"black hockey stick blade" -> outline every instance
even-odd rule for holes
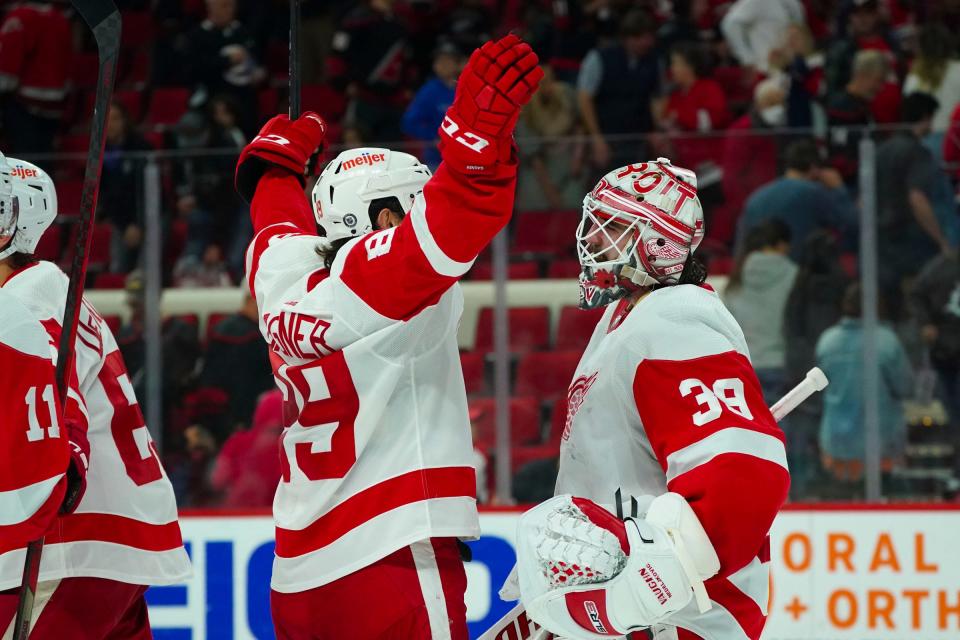
[[[301,19],[300,0],[290,0],[289,69],[288,67],[289,118],[293,120],[299,117],[302,111],[301,99],[300,46]]]
[[[58,350],[56,379],[59,396],[65,404],[68,381],[67,373],[72,369],[73,347],[83,290],[91,239],[91,230],[95,212],[104,152],[106,117],[114,88],[121,34],[120,14],[112,0],[73,0],[72,4],[93,33],[98,50],[99,63],[94,111],[82,191],[76,250],[74,254]],[[38,581],[43,544],[43,538],[30,543],[27,549],[13,636],[13,640],[27,640],[33,611],[33,604]]]

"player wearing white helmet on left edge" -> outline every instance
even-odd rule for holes
[[[46,535],[32,625],[32,637],[75,637],[80,627],[88,637],[148,638],[150,631],[144,594],[148,586],[181,582],[191,575],[190,563],[182,543],[173,490],[156,454],[115,339],[101,316],[85,299],[81,307],[74,349],[74,381],[64,410],[82,415],[86,441],[71,433],[76,469],[85,470],[85,492],[75,500],[72,513],[61,513]],[[0,158],[0,172],[10,181],[18,206],[6,216],[0,216],[0,292],[15,298],[43,324],[53,345],[58,344],[69,278],[53,263],[36,260],[33,254],[41,237],[58,214],[54,184],[42,169],[22,160]],[[0,636],[12,626],[24,559],[23,545],[0,545]],[[28,477],[34,461],[22,459],[24,477]]]
[[[530,618],[555,634],[576,639],[622,637],[647,628],[659,639],[758,640],[766,618],[770,527],[787,494],[789,482],[782,433],[764,402],[741,331],[714,291],[704,284],[706,270],[692,257],[705,232],[695,175],[662,159],[629,165],[608,173],[584,199],[583,218],[577,233],[582,307],[607,307],[584,353],[569,388],[566,425],[562,437],[556,496],[523,515],[518,532],[518,592]]]

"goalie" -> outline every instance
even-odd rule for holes
[[[569,390],[567,419],[562,437],[557,496],[525,513],[518,531],[519,595],[508,582],[503,597],[520,595],[530,618],[555,634],[574,639],[622,637],[643,629],[659,640],[758,640],[764,625],[768,597],[769,529],[787,494],[789,480],[782,434],[763,399],[741,330],[713,290],[704,284],[706,271],[692,256],[703,238],[703,217],[694,173],[660,160],[627,166],[608,173],[585,198],[582,221],[577,232],[582,308],[607,307],[582,357]]]

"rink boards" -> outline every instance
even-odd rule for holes
[[[960,505],[903,505],[895,507],[846,507],[792,508],[779,516],[772,531],[771,552],[773,572],[770,613],[764,640],[844,640],[943,639],[960,637]],[[183,533],[196,568],[193,580],[185,586],[154,588],[147,592],[156,640],[201,640],[266,639],[274,637],[269,615],[269,582],[273,553],[272,522],[267,514],[195,512],[182,516]],[[475,558],[467,566],[468,583],[467,602],[471,636],[475,637],[510,608],[495,595],[514,562],[514,534],[519,511],[483,511],[480,522],[485,535],[471,544]],[[376,603],[370,602],[371,615],[375,615]]]

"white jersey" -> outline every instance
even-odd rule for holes
[[[557,493],[589,498],[623,517],[642,516],[651,498],[669,491],[684,495],[701,520],[721,560],[720,574],[705,583],[715,607],[706,614],[698,614],[695,603],[673,616],[669,623],[711,640],[758,639],[766,616],[769,554],[768,530],[785,497],[789,482],[782,433],[765,405],[740,328],[713,291],[690,284],[655,289],[630,310],[625,299],[609,306],[594,332],[580,362],[568,392],[567,422],[562,437]]]
[[[193,573],[182,542],[173,490],[153,445],[116,342],[105,322],[86,300],[81,307],[75,346],[75,364],[79,387],[88,418],[89,462],[86,491],[74,514],[60,517],[54,530],[47,534],[41,565],[40,581],[80,576],[110,579],[136,584],[158,585],[182,582]],[[58,341],[69,278],[53,263],[37,262],[16,272],[3,284],[3,291],[15,295],[43,324],[51,335]],[[0,590],[19,584],[23,563],[23,549],[0,555]]]
[[[259,305],[261,330],[269,345],[276,380],[284,396],[285,430],[282,439],[282,478],[275,497],[276,549],[272,586],[278,592],[297,592],[324,585],[370,564],[411,543],[433,537],[476,537],[479,533],[475,494],[476,486],[470,425],[456,336],[463,305],[462,293],[456,282],[490,238],[505,224],[513,207],[514,167],[501,177],[481,179],[454,175],[442,165],[400,226],[355,239],[341,248],[328,272],[317,253],[316,226],[301,187],[295,177],[270,173],[261,180],[251,208],[256,234],[248,252],[248,281]]]

